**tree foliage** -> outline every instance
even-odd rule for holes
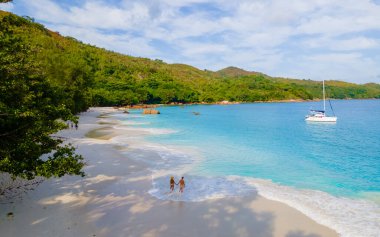
[[[61,176],[65,174],[82,174],[81,169],[84,165],[82,157],[73,153],[73,149],[70,145],[60,146],[63,141],[50,135],[62,129],[66,126],[61,120],[77,120],[71,112],[75,112],[68,107],[68,101],[74,99],[72,94],[64,87],[51,83],[41,65],[31,57],[39,49],[29,44],[25,44],[24,40],[14,32],[20,27],[27,27],[31,24],[28,20],[10,15],[1,18],[0,25],[0,149],[0,171],[8,172],[14,175],[29,178],[39,175],[47,177],[54,176]],[[43,159],[42,154],[53,153]]]

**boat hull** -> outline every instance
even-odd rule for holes
[[[310,116],[305,119],[305,120],[309,122],[335,122],[337,121],[337,117],[326,117],[328,116],[320,117]]]

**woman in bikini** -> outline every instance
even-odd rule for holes
[[[175,183],[174,177],[172,176],[171,175],[170,182],[170,189],[172,193],[174,190],[174,185],[178,183]]]

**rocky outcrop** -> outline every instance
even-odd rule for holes
[[[128,108],[133,109],[144,109],[151,108],[155,108],[158,106],[156,105],[151,105],[141,104],[139,105],[133,105],[128,107]]]
[[[232,102],[225,100],[223,101],[217,102],[216,104],[226,105],[233,104],[239,104],[239,102]]]
[[[143,112],[143,114],[159,114],[161,113],[157,110],[153,109],[144,109]]]

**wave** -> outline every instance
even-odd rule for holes
[[[168,134],[177,133],[178,131],[171,129],[153,128],[132,127],[122,126],[124,125],[117,125],[119,126],[114,126],[114,130],[115,129],[119,131],[122,130],[134,132],[139,132],[143,134],[141,135],[163,135]]]
[[[151,123],[147,122],[138,122],[129,120],[127,121],[123,121],[122,124],[125,125],[148,125]]]
[[[184,175],[184,179],[186,183],[185,192],[179,194],[178,185],[173,192],[169,192],[169,176],[163,177],[162,176],[156,177],[152,174],[152,189],[148,192],[153,196],[162,200],[183,201],[196,202],[214,199],[237,196],[253,195],[257,194],[256,188],[244,182],[239,182],[243,179],[237,178],[209,177],[190,175]],[[178,181],[181,177],[177,176],[175,180]]]
[[[256,187],[260,195],[269,199],[284,203],[298,210],[321,224],[328,226],[338,232],[341,236],[348,237],[378,237],[380,228],[380,207],[376,204],[368,200],[360,199],[354,199],[342,197],[337,197],[321,191],[313,190],[303,190],[276,184],[270,181],[257,179],[247,178],[247,182],[250,183]]]

